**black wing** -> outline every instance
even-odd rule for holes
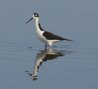
[[[66,39],[62,37],[56,35],[50,32],[46,31],[43,33],[43,37],[44,36],[49,40],[63,40],[72,41],[70,39]]]

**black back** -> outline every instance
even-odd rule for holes
[[[47,31],[46,30],[43,34],[44,37],[45,35],[46,39],[51,40],[65,40],[65,38],[63,38],[54,34]]]

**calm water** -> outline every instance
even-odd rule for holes
[[[96,0],[57,0],[53,1],[45,0],[28,0],[30,1],[24,0],[0,0],[0,89],[98,89],[98,1]],[[30,24],[25,25],[25,22],[31,17],[33,12],[38,12],[40,16],[40,21],[44,29],[55,33],[60,35],[71,39],[75,41],[71,42],[62,42],[55,44],[53,49],[50,49],[45,51],[43,43],[42,43],[36,39],[35,29],[34,22],[28,23]]]

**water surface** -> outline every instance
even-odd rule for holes
[[[45,0],[35,0],[37,1],[31,0],[27,1],[19,0],[0,0],[0,55],[0,89],[54,89],[98,89],[98,23],[98,1],[96,0],[57,0],[53,1]],[[28,23],[30,24],[25,25],[25,22],[30,18],[31,18],[33,12],[38,12],[40,16],[40,21],[42,26],[45,30],[53,32],[64,37],[70,38],[71,39],[75,41],[71,42],[67,42],[63,41],[54,45],[53,49],[48,50],[44,51],[44,44],[37,40],[35,32],[35,29],[34,22]],[[35,77],[33,76],[36,75]]]

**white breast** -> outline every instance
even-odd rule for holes
[[[40,41],[45,42],[46,42],[46,39],[43,35],[44,31],[36,30],[37,36]]]

